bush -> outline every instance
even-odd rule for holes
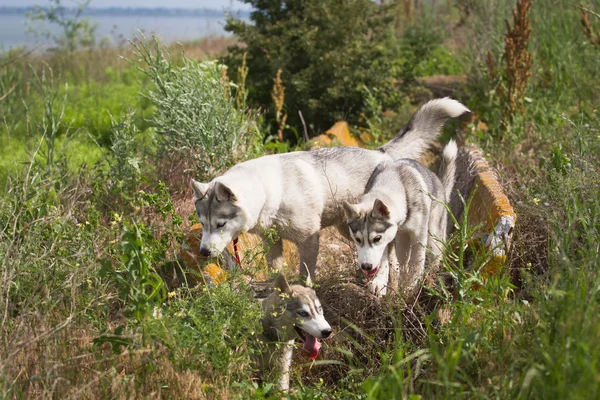
[[[298,0],[282,2],[275,0],[243,0],[254,8],[249,23],[230,17],[224,29],[236,35],[246,47],[232,47],[225,61],[233,72],[242,64],[243,56],[247,52],[249,103],[257,107],[271,104],[271,91],[278,70],[282,70],[281,78],[285,87],[285,111],[288,116],[287,122],[298,131],[302,131],[301,111],[314,136],[329,127],[338,119],[343,118],[355,123],[359,120],[364,101],[363,87],[368,87],[373,92],[384,109],[393,108],[399,98],[394,86],[396,71],[393,20],[390,8],[381,6],[370,0]],[[275,110],[270,110],[267,115],[275,130]]]
[[[252,145],[256,127],[249,115],[236,108],[235,101],[230,94],[230,86],[227,81],[223,66],[213,61],[196,62],[187,58],[183,54],[180,67],[173,64],[169,54],[164,54],[156,38],[150,43],[143,37],[139,44],[133,44],[143,64],[139,67],[153,82],[154,86],[145,92],[145,96],[155,105],[156,109],[151,121],[162,135],[164,150],[169,154],[178,154],[193,161],[196,172],[205,177],[212,175],[230,166],[245,156]]]

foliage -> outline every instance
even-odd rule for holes
[[[64,94],[71,100],[65,105],[64,119],[69,122],[72,129],[80,129],[89,134],[103,147],[111,146],[111,140],[114,118],[121,118],[129,114],[133,113],[130,118],[135,120],[140,130],[145,131],[150,125],[145,119],[151,114],[151,102],[139,96],[139,83],[134,79],[130,79],[127,75],[139,76],[139,74],[132,74],[133,70],[124,72],[121,76],[110,79],[110,84],[95,82],[90,82],[78,84],[71,84],[65,87]]]
[[[590,43],[596,46],[600,46],[600,34],[598,34],[594,31],[594,27],[592,23],[589,18],[589,14],[593,16],[597,19],[600,19],[600,15],[591,10],[587,9],[580,5],[579,7],[581,11],[581,15],[580,19],[583,33],[588,39]]]
[[[407,89],[411,86],[415,86],[419,66],[426,60],[431,59],[430,55],[434,50],[440,46],[443,38],[441,29],[437,28],[434,21],[429,18],[424,17],[420,23],[410,25],[403,34],[400,39],[399,61],[403,87]]]
[[[289,125],[301,132],[303,128],[299,112],[303,114],[312,136],[329,128],[337,119],[344,118],[355,124],[363,106],[363,86],[371,88],[384,108],[394,107],[399,97],[394,84],[397,71],[396,65],[392,11],[369,0],[342,1],[338,0],[298,0],[282,2],[277,0],[268,1],[244,0],[254,8],[249,23],[230,17],[225,29],[235,34],[246,47],[232,47],[225,61],[231,68],[240,65],[244,53],[249,70],[247,80],[249,105],[256,107],[268,107],[268,122],[273,124],[273,131],[277,131],[276,114],[280,113],[279,108],[272,106],[271,95],[273,80],[281,69],[280,78],[286,89],[286,102],[283,108]]]
[[[152,252],[153,235],[144,224],[129,223],[124,225],[120,245],[123,265],[123,269],[114,269],[110,262],[106,261],[100,273],[100,277],[110,277],[119,289],[119,296],[126,305],[125,311],[127,316],[138,322],[142,321],[150,316],[154,307],[160,304],[166,297],[166,291],[165,286],[161,278],[154,269],[153,265],[164,256],[161,251],[157,254]]]
[[[414,75],[420,77],[442,75],[459,75],[464,72],[464,68],[455,55],[447,48],[440,44],[435,47],[428,49],[430,50],[418,63],[414,68]]]
[[[260,304],[253,299],[254,295],[249,287],[242,284],[236,290],[228,285],[220,285],[213,287],[206,286],[192,291],[182,290],[170,293],[171,298],[167,306],[163,308],[164,313],[161,319],[153,324],[153,334],[173,350],[173,362],[183,368],[205,368],[209,366],[215,372],[222,375],[226,381],[235,382],[242,378],[246,379],[251,376],[252,358],[258,347],[258,342],[255,338],[260,329]]]
[[[182,56],[183,67],[174,65],[168,53],[164,54],[159,43],[154,37],[151,43],[143,37],[139,44],[133,44],[142,64],[137,67],[149,77],[155,86],[147,90],[145,95],[156,108],[151,122],[162,135],[164,150],[170,154],[174,153],[190,159],[195,163],[195,172],[205,177],[211,176],[238,161],[252,148],[256,128],[250,115],[236,108],[235,101],[229,94],[229,86],[223,82],[223,66],[211,61],[197,62]]]
[[[493,130],[500,130],[502,115],[496,84],[485,66],[486,53],[503,53],[505,24],[514,3],[461,1],[465,22],[454,26],[452,9],[441,20],[419,18],[420,8],[413,6],[410,17],[415,26],[397,43],[380,51],[394,53],[392,86],[380,91],[377,76],[367,82],[343,80],[383,67],[382,58],[356,59],[369,54],[362,31],[344,40],[347,31],[372,22],[349,20],[350,25],[322,26],[361,10],[356,2],[305,2],[278,3],[304,7],[284,17],[281,7],[269,9],[278,23],[256,37],[271,51],[281,43],[292,47],[271,53],[260,70],[251,50],[236,83],[226,84],[227,76],[219,65],[168,57],[154,47],[140,63],[146,73],[147,97],[137,95],[139,71],[114,64],[115,52],[95,49],[86,57],[71,57],[65,48],[50,56],[25,59],[25,53],[4,54],[0,62],[1,172],[4,184],[0,202],[0,394],[8,398],[278,398],[271,382],[258,383],[252,360],[260,348],[254,337],[260,316],[259,304],[244,278],[232,272],[229,285],[188,287],[168,274],[168,265],[184,276],[188,271],[174,260],[184,228],[182,217],[190,210],[189,193],[178,187],[183,170],[162,174],[167,159],[185,159],[175,143],[202,145],[220,137],[213,129],[205,142],[194,123],[224,115],[239,117],[238,127],[254,123],[246,115],[245,93],[256,104],[256,77],[264,71],[264,108],[273,108],[270,93],[280,67],[285,96],[279,111],[296,119],[292,105],[308,106],[311,92],[321,95],[323,83],[356,101],[357,124],[367,126],[378,143],[393,133],[384,95],[402,80],[445,70],[460,72],[456,59],[472,78],[465,100]],[[528,46],[534,54],[524,113],[506,121],[504,141],[482,131],[466,138],[481,145],[496,169],[519,217],[505,272],[490,278],[481,268],[490,254],[479,250],[464,219],[448,247],[440,274],[433,274],[418,302],[402,309],[402,317],[383,342],[353,326],[351,321],[323,345],[324,359],[309,363],[294,360],[292,398],[599,398],[600,310],[597,237],[600,229],[599,98],[598,50],[581,29],[581,9],[564,0],[533,2],[529,13],[532,29]],[[164,125],[149,121],[165,132],[171,124],[180,128],[179,141],[157,145],[147,117],[156,110]],[[306,50],[308,69],[292,75],[279,57]],[[321,284],[329,255],[336,266],[353,257],[323,245],[323,268],[316,279]],[[230,143],[219,152],[229,151],[218,169],[249,156]],[[405,123],[415,105],[404,104],[396,118]],[[323,65],[341,65],[340,75],[315,75],[332,72]],[[214,107],[214,112],[192,104],[192,97]],[[287,152],[291,145],[274,141],[271,147]],[[202,155],[201,164],[212,174],[209,155]],[[266,27],[269,14],[254,15]],[[379,310],[371,298],[365,313]],[[322,32],[333,45],[319,43]],[[103,148],[87,140],[90,132]],[[238,131],[223,123],[229,136]],[[336,5],[341,15],[327,14]],[[301,108],[308,123],[316,121]],[[331,297],[342,297],[335,285]],[[396,316],[395,303],[385,303]],[[374,2],[364,8],[381,10]],[[306,96],[296,103],[295,92]]]
[[[50,4],[47,8],[43,8],[38,5],[34,6],[34,11],[27,14],[31,27],[29,31],[49,39],[52,39],[59,49],[63,49],[70,53],[82,47],[90,47],[94,45],[95,41],[95,31],[97,27],[97,23],[92,23],[89,18],[83,18],[83,14],[86,8],[91,2],[91,0],[77,0],[75,8],[66,8],[60,0],[50,0]],[[33,28],[33,24],[40,21],[45,22],[58,26],[61,30],[61,35],[55,35],[49,30],[40,32]]]
[[[532,55],[527,48],[532,30],[529,15],[532,4],[530,0],[518,0],[512,13],[513,17],[513,27],[506,21],[506,33],[504,37],[505,46],[502,58],[504,66],[500,71],[492,54],[488,53],[486,62],[491,79],[497,82],[496,91],[502,112],[501,128],[505,130],[509,121],[524,110],[523,105],[529,79],[531,75],[532,61]]]

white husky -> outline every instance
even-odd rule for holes
[[[280,390],[287,391],[289,387],[289,373],[291,365],[295,338],[300,337],[304,342],[303,348],[309,357],[316,358],[321,346],[319,339],[328,338],[332,332],[331,327],[324,317],[322,307],[311,284],[310,273],[306,280],[306,286],[289,284],[283,275],[279,275],[275,282],[275,291],[262,301],[262,308],[264,315],[262,319],[263,332],[258,338],[267,345],[261,356],[261,367],[264,372],[263,378],[277,377],[277,385]]]
[[[468,111],[464,105],[449,98],[431,100],[419,109],[405,128],[387,144],[375,150],[352,147],[338,147],[265,156],[238,164],[209,183],[191,182],[195,197],[195,204],[203,232],[200,252],[205,256],[215,256],[220,254],[228,243],[244,232],[256,233],[262,236],[268,250],[267,259],[270,268],[280,270],[283,263],[283,249],[282,240],[290,240],[298,246],[300,266],[307,265],[309,273],[314,276],[319,246],[319,233],[322,228],[335,225],[344,236],[348,237],[342,205],[343,201],[352,201],[364,193],[365,186],[377,165],[384,161],[391,161],[403,158],[417,159],[438,135],[447,118],[456,117]],[[266,230],[274,227],[279,235],[277,241],[272,244],[264,239]],[[304,275],[304,268],[300,268],[300,273]]]
[[[442,243],[446,237],[448,215],[444,203],[448,203],[455,181],[457,146],[453,140],[444,149],[438,178],[434,173],[414,160],[403,159],[393,162],[383,162],[376,168],[367,185],[364,195],[356,204],[344,203],[344,209],[349,230],[357,248],[359,265],[368,277],[372,279],[369,284],[371,290],[378,295],[385,295],[389,284],[392,291],[400,288],[391,286],[399,283],[390,278],[396,273],[390,264],[389,256],[394,249],[400,275],[401,290],[406,294],[410,294],[423,273],[427,254],[430,265],[436,263],[442,251]]]

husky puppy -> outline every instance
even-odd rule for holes
[[[356,204],[344,203],[344,210],[351,236],[356,245],[360,267],[371,280],[369,284],[370,290],[377,295],[386,295],[389,280],[393,275],[388,257],[394,246],[400,275],[401,290],[408,296],[422,275],[427,257],[430,265],[436,263],[442,252],[442,242],[446,237],[448,216],[445,205],[449,200],[455,181],[457,146],[453,140],[444,149],[438,178],[434,173],[414,160],[403,159],[392,162],[385,161],[378,165],[368,182],[364,194]],[[397,290],[397,286],[390,289]]]
[[[196,210],[203,228],[200,253],[205,256],[217,256],[223,251],[228,243],[244,232],[256,233],[262,237],[267,251],[266,257],[270,268],[280,271],[283,264],[283,240],[290,240],[298,246],[300,266],[307,265],[309,274],[314,275],[319,247],[319,234],[321,229],[330,226],[337,226],[343,236],[348,237],[342,205],[343,201],[351,201],[364,193],[365,186],[377,165],[384,161],[390,162],[402,158],[418,159],[439,133],[441,128],[447,119],[459,116],[469,110],[459,102],[446,97],[430,101],[419,109],[405,128],[387,144],[375,150],[352,147],[338,147],[265,156],[238,164],[208,183],[201,183],[192,179],[191,184],[194,193]],[[278,238],[272,245],[264,231],[273,227],[277,230]],[[300,268],[300,274],[305,275],[304,268]]]
[[[320,340],[329,337],[332,332],[331,327],[324,317],[321,305],[312,286],[310,275],[307,276],[306,285],[289,285],[284,275],[279,275],[274,284],[275,291],[262,301],[262,309],[264,313],[262,320],[263,332],[258,339],[267,345],[261,356],[261,369],[266,372],[267,378],[277,377],[277,385],[280,390],[285,391],[289,389],[290,370],[294,346],[294,340],[298,337],[304,341],[303,349],[310,358],[316,358],[321,347]]]

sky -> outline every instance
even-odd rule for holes
[[[202,8],[219,9],[230,8],[234,10],[241,9],[250,9],[249,5],[235,0],[92,0],[90,6],[95,7],[140,7],[151,8],[155,7],[178,8]],[[42,6],[49,3],[48,0],[0,0],[0,6],[27,6],[37,4]],[[69,0],[62,0],[64,5],[74,4],[74,2]]]

